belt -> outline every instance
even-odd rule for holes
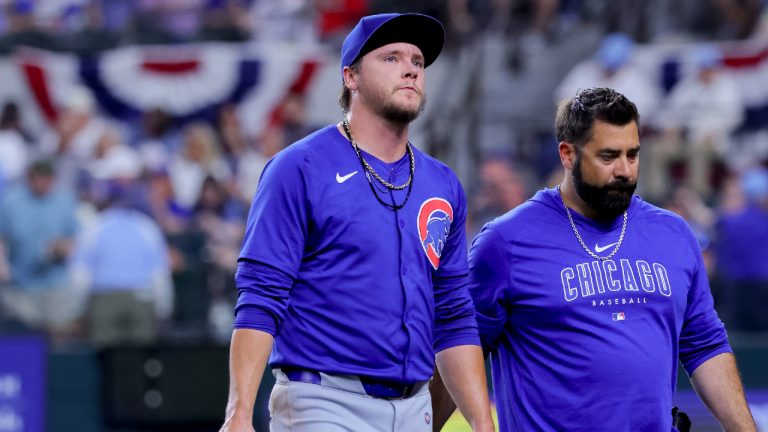
[[[392,381],[386,381],[363,376],[350,376],[350,378],[359,380],[366,394],[375,398],[388,399],[403,399],[413,396],[419,388],[419,383],[406,384]],[[300,382],[321,385],[321,375],[319,372],[305,369],[284,367],[280,368],[290,381],[295,382]]]

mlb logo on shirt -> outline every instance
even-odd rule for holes
[[[615,321],[621,321],[625,320],[625,313],[623,312],[619,312],[617,313],[613,313],[612,316],[612,320]]]

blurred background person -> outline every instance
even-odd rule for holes
[[[705,44],[696,47],[692,54],[692,71],[686,74],[674,86],[666,99],[658,119],[661,136],[651,144],[648,154],[654,170],[659,170],[661,175],[649,177],[649,192],[656,192],[664,188],[670,179],[670,162],[677,161],[684,165],[684,172],[680,177],[697,192],[709,198],[713,189],[715,164],[724,163],[731,155],[733,146],[731,136],[744,118],[744,105],[737,85],[731,77],[721,72],[722,53],[716,46]]]
[[[480,164],[479,175],[480,173],[479,184],[476,189],[470,196],[470,217],[471,221],[468,225],[470,241],[480,230],[484,224],[516,207],[524,202],[528,196],[528,188],[523,174],[506,158],[499,156],[491,156]]]
[[[5,316],[18,320],[30,329],[46,332],[58,343],[76,335],[76,320],[81,312],[82,296],[72,288],[68,270],[74,239],[77,231],[76,214],[76,202],[72,191],[55,185],[56,175],[54,164],[49,160],[37,160],[28,167],[26,182],[18,185],[4,196],[0,208],[0,237],[7,261],[4,287],[0,291],[0,300]]]
[[[573,97],[579,90],[594,87],[605,87],[614,89],[625,95],[636,104],[641,118],[644,124],[652,122],[661,99],[660,89],[651,76],[634,62],[632,58],[635,44],[629,36],[621,33],[612,33],[604,36],[593,58],[580,62],[569,71],[555,91],[555,96],[557,101]]]
[[[23,132],[21,126],[21,121],[19,107],[15,102],[9,101],[4,105],[0,114],[0,156],[0,192],[5,188],[16,183],[23,178],[24,174],[30,155],[29,145]]]
[[[64,98],[59,107],[58,116],[53,127],[40,137],[38,144],[38,152],[45,157],[56,159],[59,172],[59,181],[72,187],[76,187],[79,178],[86,164],[93,159],[95,150],[107,127],[107,122],[97,111],[96,102],[92,93],[89,89],[81,85],[76,85],[66,91]]]
[[[745,171],[739,180],[744,199],[742,208],[732,209],[721,214],[717,223],[717,267],[724,294],[730,302],[728,306],[732,308],[729,312],[734,328],[743,331],[768,331],[768,315],[765,310],[768,305],[768,169],[761,167]]]
[[[162,325],[170,318],[173,299],[167,244],[158,224],[146,215],[135,209],[133,203],[137,198],[133,193],[133,181],[129,179],[108,178],[97,181],[91,186],[97,189],[93,195],[99,211],[98,218],[89,226],[84,227],[77,240],[74,252],[74,270],[81,288],[89,294],[85,313],[86,333],[89,342],[98,347],[142,344],[146,345],[157,342]]]
[[[191,210],[199,198],[204,180],[209,175],[221,181],[227,181],[231,176],[231,170],[222,155],[220,143],[212,128],[208,124],[199,122],[187,124],[182,131],[182,148],[172,156],[168,167],[168,171],[177,203],[184,209]]]

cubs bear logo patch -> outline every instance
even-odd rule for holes
[[[441,198],[433,197],[424,201],[420,207],[417,219],[419,237],[423,248],[433,268],[437,270],[453,218],[453,211],[449,202]]]

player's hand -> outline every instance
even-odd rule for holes
[[[256,432],[251,422],[245,422],[226,421],[219,431],[220,432]]]
[[[243,419],[242,417],[230,416],[232,417],[227,417],[224,423],[219,432],[256,432],[252,424],[252,420],[248,419]]]

